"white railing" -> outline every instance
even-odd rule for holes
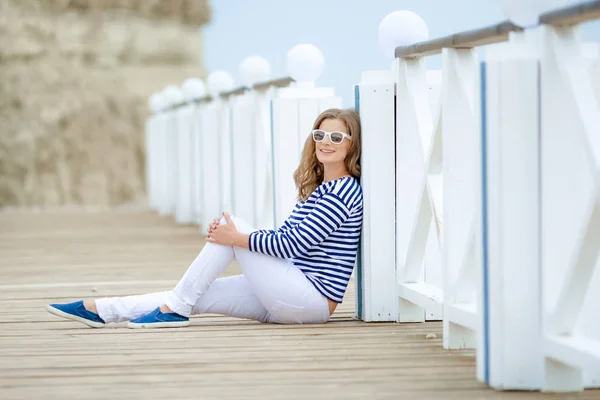
[[[363,131],[363,186],[365,193],[365,211],[358,315],[366,321],[418,322],[442,318],[445,348],[477,348],[478,378],[499,389],[578,390],[600,386],[600,278],[598,255],[600,251],[600,100],[597,45],[581,44],[576,24],[600,16],[600,5],[597,1],[542,15],[540,25],[522,29],[509,23],[397,49],[396,71],[366,72],[358,89]],[[423,57],[442,52],[441,95],[436,93],[438,71],[427,71]],[[394,195],[395,206],[388,201]]]
[[[476,348],[478,379],[497,389],[572,391],[600,386],[600,276],[598,255],[600,251],[600,68],[597,45],[583,44],[577,35],[577,23],[600,17],[600,1],[541,15],[540,22],[523,29],[511,23],[396,48],[395,66],[390,70],[365,72],[355,90],[355,107],[360,110],[362,125],[361,183],[364,195],[364,213],[357,281],[357,316],[364,321],[422,322],[442,319],[444,349]],[[223,92],[212,90],[212,96],[175,111],[164,108],[147,122],[149,204],[162,214],[176,213],[179,222],[199,222],[202,227],[227,208],[260,228],[276,228],[286,218],[297,200],[292,176],[313,122],[321,110],[342,105],[333,90],[299,82],[289,86],[275,82]],[[442,70],[427,70],[425,63],[427,55],[442,53]],[[180,141],[176,151],[169,147],[174,131]],[[319,53],[304,47],[319,62]],[[181,198],[175,202],[172,191]]]

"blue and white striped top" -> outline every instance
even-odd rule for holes
[[[249,244],[250,250],[280,258],[289,259],[303,272],[321,294],[334,301],[341,303],[355,264],[362,224],[363,210],[363,202],[362,189],[357,180],[351,177],[345,177],[326,182],[317,187],[306,201],[297,203],[290,216],[278,230],[261,230],[250,233]]]

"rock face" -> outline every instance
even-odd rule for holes
[[[185,78],[192,76],[205,77],[202,61],[202,39],[199,27],[211,19],[207,0],[0,0],[0,206],[114,205],[145,203],[144,125],[148,112],[147,101],[149,96],[169,84],[179,85]]]

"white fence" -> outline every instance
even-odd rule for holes
[[[357,281],[357,315],[361,320],[407,322],[443,321],[445,349],[476,348],[478,379],[497,389],[573,391],[600,386],[600,67],[598,45],[582,43],[578,36],[578,23],[600,17],[600,2],[596,1],[542,15],[538,25],[523,29],[508,22],[451,37],[396,48],[396,63],[391,70],[365,72],[355,90],[355,106],[360,110],[362,125],[362,184],[365,205]],[[342,106],[332,89],[298,87],[276,81],[197,100],[177,109],[162,108],[148,122],[148,177],[149,203],[162,214],[175,214],[178,222],[206,224],[227,209],[261,228],[278,228],[294,206],[296,192],[292,178],[305,140],[318,113],[326,108]],[[425,57],[442,53],[442,70],[427,70]]]
[[[396,49],[396,70],[365,73],[357,91],[363,129],[365,212],[359,315],[366,321],[420,322],[434,319],[443,320],[445,349],[477,348],[478,378],[499,389],[578,390],[600,386],[600,111],[598,45],[580,42],[577,23],[600,16],[598,1],[542,15],[542,24],[525,30],[509,23]],[[427,71],[424,57],[442,52],[442,71]]]

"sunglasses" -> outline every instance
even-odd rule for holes
[[[320,129],[312,130],[313,140],[316,142],[321,142],[326,138],[324,137],[329,137],[330,142],[334,144],[340,144],[343,142],[344,138],[348,138],[348,140],[351,140],[351,136],[345,133],[339,132],[328,132]]]

